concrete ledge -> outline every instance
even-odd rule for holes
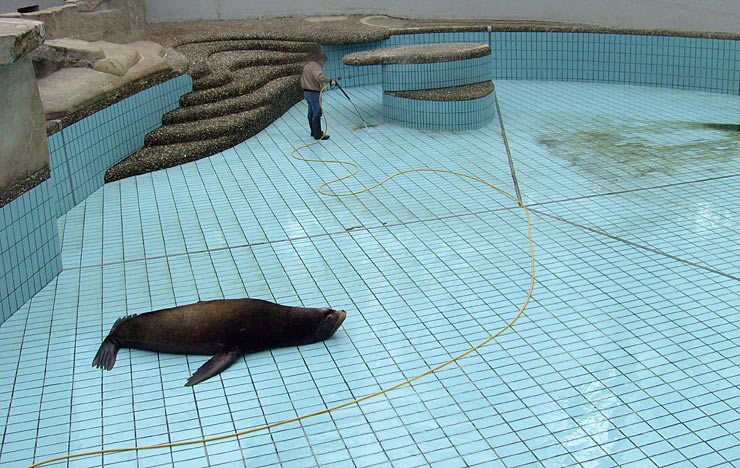
[[[0,18],[0,65],[7,65],[15,62],[41,45],[46,37],[46,31],[44,23],[37,21],[9,18]]]
[[[343,63],[352,66],[403,64],[421,64],[456,61],[483,57],[491,54],[491,49],[487,44],[473,43],[447,43],[445,44],[427,44],[378,49],[352,53],[343,57]]]

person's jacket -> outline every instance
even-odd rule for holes
[[[303,70],[301,78],[301,86],[303,90],[319,92],[323,83],[328,83],[332,80],[323,73],[322,66],[316,62],[312,61],[306,64]]]

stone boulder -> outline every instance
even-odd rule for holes
[[[3,111],[0,116],[0,193],[48,167],[48,150],[42,105],[34,78],[33,67],[29,55],[45,38],[44,24],[34,21],[1,18],[0,23],[0,107]]]
[[[38,80],[39,91],[47,120],[56,119],[94,103],[118,87],[119,78],[114,75],[101,72],[88,68],[66,68],[58,71],[45,78]]]
[[[40,94],[47,120],[57,119],[88,106],[104,98],[129,83],[172,69],[166,58],[166,50],[158,44],[145,41],[140,41],[127,44],[116,44],[104,41],[89,42],[65,39],[49,41],[49,48],[64,59],[56,62],[66,64],[63,68],[58,69],[47,75],[37,75]],[[47,51],[47,57],[53,52]]]
[[[92,68],[94,63],[101,59],[105,59],[106,55],[102,48],[85,41],[70,39],[57,39],[48,41],[33,52],[31,56],[37,78],[43,78],[60,69],[76,67],[79,68]]]
[[[89,45],[99,47],[103,50],[105,54],[104,58],[98,60],[93,63],[93,69],[102,72],[122,77],[143,57],[133,48],[127,45],[116,44],[104,41],[95,41]]]
[[[42,44],[46,36],[46,31],[45,26],[42,22],[11,18],[0,18],[0,65],[5,65],[13,63]]]

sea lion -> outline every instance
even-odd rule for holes
[[[202,365],[187,381],[186,386],[195,385],[225,370],[244,353],[265,350],[270,348],[301,345],[322,341],[332,336],[343,322],[346,316],[346,311],[320,308],[289,307],[263,300],[246,298],[203,301],[197,303],[119,318],[101,345],[92,363],[93,367],[111,370],[114,366],[118,350],[122,347],[167,353],[213,355],[211,359]]]

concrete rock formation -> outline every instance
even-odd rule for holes
[[[93,63],[101,59],[105,58],[105,54],[101,48],[84,41],[72,39],[57,39],[48,41],[32,52],[30,56],[33,62],[36,76],[39,79],[47,76],[62,68],[81,67],[88,68],[92,68]]]
[[[32,21],[10,18],[0,18],[0,65],[5,65],[13,63],[42,44],[46,36],[46,30],[43,23],[36,21]]]
[[[39,178],[38,173],[43,170],[48,175],[48,149],[43,112],[30,58],[26,55],[44,40],[44,25],[34,21],[11,20],[3,19],[0,22],[0,107],[3,111],[0,115],[0,128],[2,132],[0,139],[0,195],[29,178],[34,179],[34,184],[46,177]]]
[[[99,41],[92,44],[97,45],[105,52],[105,57],[93,63],[93,69],[97,71],[114,75],[121,77],[125,75],[131,68],[141,60],[142,56],[133,48],[127,45],[115,44],[103,41]]]
[[[34,20],[43,22],[46,26],[48,38],[52,39],[63,38],[79,38],[89,40],[111,39],[128,41],[138,31],[142,31],[146,25],[146,0],[68,0],[61,6],[46,8],[36,12],[24,13],[7,13],[0,15],[0,18],[18,18]]]
[[[89,42],[72,39],[49,40],[44,49],[35,56],[39,89],[47,120],[58,119],[98,101],[125,85],[151,75],[172,69],[165,57],[165,48],[152,42],[141,41],[123,45],[103,41]]]

